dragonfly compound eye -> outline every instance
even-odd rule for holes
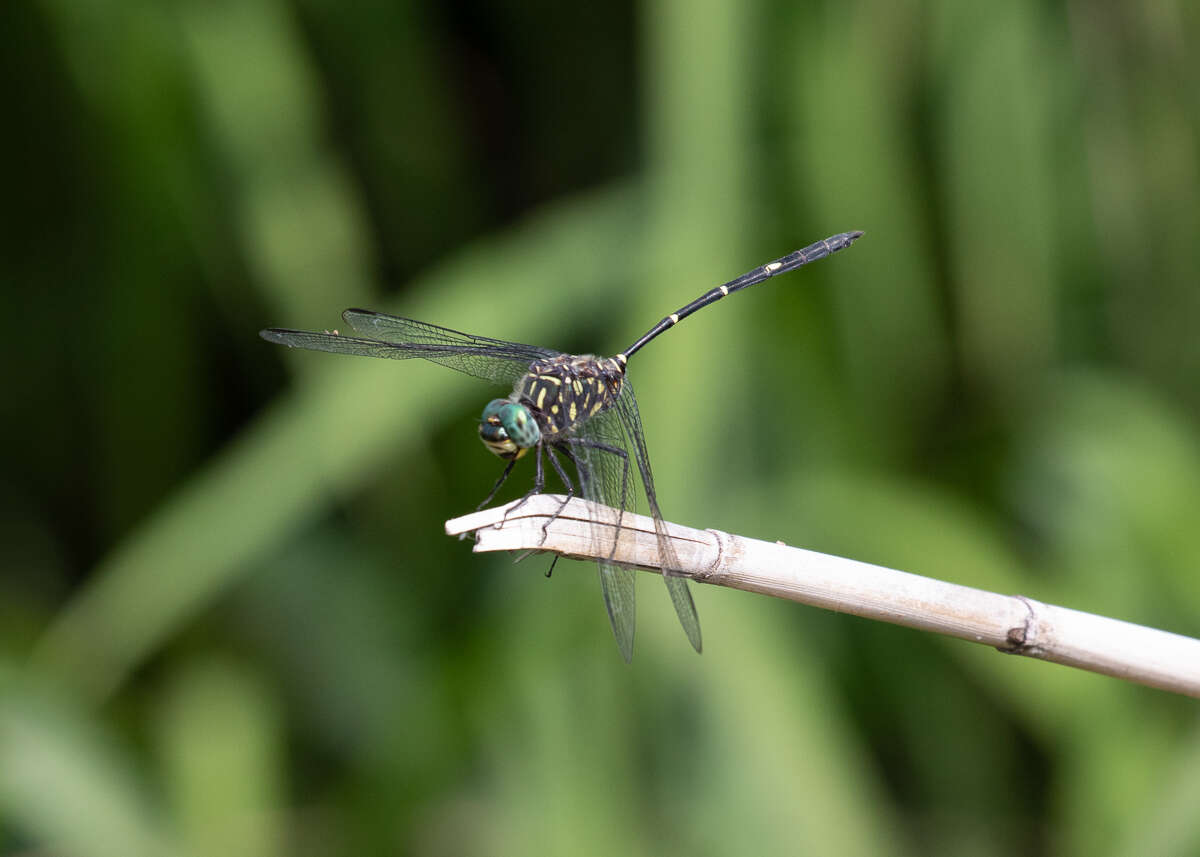
[[[541,440],[541,433],[537,423],[530,412],[524,405],[508,402],[499,409],[498,417],[508,436],[522,449],[527,449],[536,445]]]
[[[535,420],[525,407],[505,399],[496,399],[488,403],[483,412],[479,426],[480,439],[496,455],[505,459],[513,459],[521,457],[527,449],[533,447],[539,442],[541,435]]]

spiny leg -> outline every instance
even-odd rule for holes
[[[558,447],[559,451],[571,461],[575,466],[581,483],[586,482],[590,478],[591,472],[587,465],[586,460],[582,460],[575,456],[565,445]],[[574,443],[579,439],[568,438],[566,443]]]
[[[575,496],[575,486],[555,456],[556,446],[545,446],[545,454],[563,483],[567,493],[553,515],[549,517],[542,527],[542,534],[539,545],[544,544],[548,536],[548,527],[561,515],[571,498]],[[557,448],[557,451],[565,455],[578,466],[578,462],[566,448]],[[557,553],[545,575],[548,579],[552,574],[558,558]],[[520,562],[531,554],[533,550],[522,553],[513,562]],[[539,480],[542,476],[540,454],[543,446],[539,444]],[[523,503],[531,495],[527,495],[521,502]],[[535,493],[541,493],[535,488]]]
[[[480,504],[477,505],[476,511],[480,511],[492,501],[502,486],[507,480],[515,465],[517,459],[512,459],[508,463],[500,476],[489,493]],[[457,538],[461,541],[468,537],[468,533],[463,533]]]
[[[538,443],[536,448],[535,461],[535,477],[534,486],[514,504],[506,509],[500,521],[494,525],[494,529],[500,529],[506,524],[508,516],[527,502],[532,496],[542,493],[544,486],[544,471],[542,461],[543,443]],[[531,549],[522,552],[513,559],[514,564],[521,562],[536,551]]]
[[[535,463],[535,479],[533,487],[527,492],[514,504],[506,509],[501,521],[495,525],[496,530],[502,528],[507,521],[508,516],[522,506],[533,496],[544,492],[545,478],[542,459],[544,443],[539,441],[536,446]]]
[[[561,515],[571,498],[575,496],[575,486],[555,456],[556,447],[550,446],[547,449],[547,456],[566,489],[566,495],[552,516],[543,524],[540,544],[543,544],[548,536],[548,527]],[[559,447],[558,449],[578,466],[578,463],[566,448]]]
[[[590,473],[585,462],[580,460],[565,446],[560,446],[556,449],[575,465],[581,483],[585,483],[589,477]],[[555,460],[556,469],[567,487],[568,492],[567,501],[574,493],[574,485]],[[543,526],[543,543],[547,535],[547,528],[561,513],[566,504],[565,501],[554,516]],[[555,554],[545,576],[550,578],[560,556],[559,554]]]
[[[515,457],[507,465],[489,493],[481,503],[476,507],[476,511],[480,511],[492,501],[509,476],[516,463]]]
[[[546,445],[545,452],[547,457],[565,486],[567,493],[552,516],[548,518],[542,527],[542,535],[538,545],[543,545],[548,537],[548,527],[560,516],[572,497],[575,496],[575,486],[555,457],[555,447]],[[515,559],[513,563],[522,561],[535,551],[530,550],[524,552]],[[556,554],[545,576],[550,577],[558,558]],[[564,454],[574,461],[568,450],[558,449]]]

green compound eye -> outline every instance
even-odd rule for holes
[[[540,429],[528,409],[524,406],[505,399],[496,399],[488,403],[482,414],[479,430],[481,440],[494,454],[507,459],[519,458],[526,450],[535,446],[541,439]]]

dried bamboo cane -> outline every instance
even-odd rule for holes
[[[1002,595],[826,554],[711,530],[697,530],[668,522],[667,528],[686,575],[694,581],[750,591],[981,643],[1005,652],[1062,664],[1200,698],[1200,640],[1040,602],[1021,595]],[[581,500],[537,494],[518,506],[516,502],[447,521],[446,532],[451,535],[475,534],[475,552],[518,550],[549,551],[577,559],[594,558],[593,516],[604,526],[613,526],[617,511]],[[625,513],[614,560],[622,565],[658,571],[658,552],[652,518]]]

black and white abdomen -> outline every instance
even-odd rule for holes
[[[552,435],[569,431],[577,424],[608,409],[616,402],[624,379],[624,367],[614,358],[599,358],[589,355],[564,355],[531,364],[529,373],[518,381],[514,393],[517,400],[527,406],[539,421],[543,435]]]

